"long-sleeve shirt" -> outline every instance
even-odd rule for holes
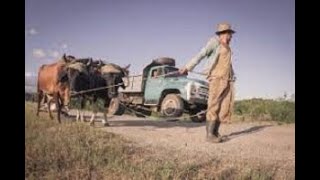
[[[233,75],[233,71],[231,63],[231,51],[230,47],[226,47],[225,45],[222,45],[216,37],[211,37],[213,38],[210,38],[206,45],[201,49],[199,53],[194,56],[185,66],[188,70],[188,71],[192,71],[196,65],[200,63],[206,56],[208,60],[208,62],[205,67],[204,72],[207,76],[208,79],[210,76],[214,77],[227,78],[231,78]]]

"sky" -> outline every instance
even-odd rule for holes
[[[217,24],[221,22],[229,22],[236,32],[233,36],[231,47],[233,54],[233,66],[237,77],[236,86],[236,99],[241,99],[257,97],[264,98],[276,98],[282,96],[285,92],[289,95],[295,93],[295,0],[160,0],[49,0],[25,0],[25,76],[35,75],[42,64],[53,63],[65,53],[81,58],[90,57],[118,64],[122,67],[131,63],[130,74],[140,74],[144,66],[157,57],[171,57],[175,59],[177,68],[183,67],[193,56],[197,54],[210,38],[215,35]],[[202,71],[205,59],[194,69],[198,72]],[[190,76],[203,79],[203,77],[191,74]]]

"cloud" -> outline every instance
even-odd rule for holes
[[[35,75],[31,72],[25,72],[25,77],[30,77]]]
[[[43,58],[47,56],[44,50],[42,49],[38,49],[40,48],[36,49],[33,49],[33,56],[36,58]]]
[[[66,49],[68,48],[68,45],[65,43],[61,45],[61,48]]]
[[[35,35],[39,33],[38,32],[36,29],[32,28],[29,30],[29,34],[31,35]]]
[[[39,33],[35,28],[29,28],[31,29],[26,29],[25,32],[26,35],[30,35],[31,36],[35,35]]]
[[[58,51],[54,50],[49,52],[49,56],[50,56],[54,58],[60,57],[59,56],[60,53]]]

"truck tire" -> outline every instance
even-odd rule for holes
[[[124,105],[121,104],[119,98],[112,98],[111,100],[108,109],[109,107],[108,111],[108,115],[123,115],[125,111],[125,109]]]
[[[155,59],[154,62],[161,65],[166,65],[175,66],[175,59],[166,57],[160,57],[162,58]]]
[[[184,103],[180,96],[176,94],[169,94],[167,95],[166,95],[161,104],[161,114],[167,117],[178,117],[182,115],[184,110]]]

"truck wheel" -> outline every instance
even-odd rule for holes
[[[169,117],[178,117],[182,115],[183,113],[184,107],[184,103],[180,96],[179,96],[176,94],[170,94],[166,95],[161,104],[161,111],[162,115]]]
[[[190,110],[189,115],[191,116],[190,118],[192,122],[197,122],[197,123],[206,121],[206,116],[205,112],[204,114],[202,114],[195,116],[197,113],[202,112],[199,110]]]
[[[155,59],[154,62],[158,64],[165,65],[175,66],[175,59],[167,57],[160,57],[162,58]]]
[[[111,115],[120,115],[124,114],[125,110],[125,109],[124,105],[121,104],[119,99],[117,98],[112,98],[109,105],[108,114]]]

